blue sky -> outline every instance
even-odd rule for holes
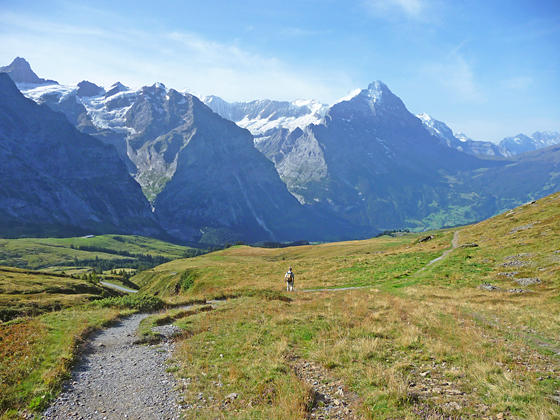
[[[542,130],[560,130],[560,1],[383,0],[213,1],[88,1],[0,1],[0,63],[8,64],[16,55],[25,57],[40,76],[54,79],[65,84],[75,84],[84,78],[106,86],[118,80],[134,88],[160,80],[169,87],[188,90],[199,95],[216,94],[229,100],[313,98],[328,103],[374,80],[382,80],[403,100],[412,113],[426,112],[475,139],[497,141],[505,136]]]

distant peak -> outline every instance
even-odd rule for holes
[[[341,98],[337,101],[335,103],[350,101],[357,97],[363,98],[374,104],[380,102],[386,96],[394,96],[386,84],[378,80],[377,81],[371,82],[366,89],[357,89],[353,90],[347,95]]]
[[[15,83],[30,84],[39,84],[43,85],[50,84],[58,84],[56,81],[47,79],[40,78],[35,74],[31,68],[30,64],[24,58],[20,57],[16,57],[8,66],[0,67],[0,72],[7,73]]]
[[[29,63],[25,58],[21,57],[16,57],[9,66],[16,66],[22,68],[27,68],[31,69],[31,67]]]
[[[121,92],[129,90],[129,87],[125,86],[125,85],[118,81],[111,85],[109,89],[106,93],[105,96],[106,98],[114,95]]]
[[[128,87],[123,84],[119,81],[118,81],[114,83],[113,83],[110,88],[112,89],[114,88],[129,89]]]
[[[368,85],[367,91],[363,90],[374,103],[380,102],[385,96],[389,95],[393,95],[387,85],[382,82],[378,80],[373,82]]]
[[[381,92],[390,91],[386,84],[381,81],[377,80],[372,82],[368,85],[368,91],[373,92]]]
[[[99,95],[103,93],[104,89],[94,83],[90,82],[86,80],[84,80],[79,83],[78,84],[78,88],[77,95],[80,97],[90,97]]]

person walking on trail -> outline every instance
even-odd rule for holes
[[[285,278],[287,286],[287,291],[294,291],[294,279],[295,277],[291,267],[289,267],[289,269],[286,273],[284,278]]]

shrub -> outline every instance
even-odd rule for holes
[[[179,284],[180,284],[180,290],[185,291],[189,290],[194,284],[195,278],[197,277],[195,272],[191,270],[187,270],[182,273]]]
[[[122,309],[133,309],[144,312],[149,311],[153,311],[161,309],[165,306],[165,303],[160,299],[154,296],[141,294],[131,294],[125,296],[104,298],[104,299],[97,300],[91,303],[92,305],[100,307],[114,307]]]

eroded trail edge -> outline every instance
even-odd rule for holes
[[[172,374],[166,371],[166,362],[172,354],[174,345],[172,341],[166,340],[156,346],[150,346],[134,344],[139,323],[150,314],[135,314],[121,321],[116,325],[98,333],[92,337],[86,350],[73,371],[71,379],[64,384],[62,392],[44,414],[44,418],[111,419],[179,419],[181,415],[181,396],[177,389],[177,384]]]

